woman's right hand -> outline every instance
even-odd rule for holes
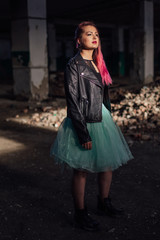
[[[90,141],[91,142],[87,142],[81,145],[87,150],[91,150],[92,148],[92,142]]]

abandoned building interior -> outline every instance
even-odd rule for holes
[[[56,2],[49,0],[20,0],[14,1],[12,0],[0,1],[0,83],[2,88],[4,84],[9,84],[13,89],[13,93],[16,97],[20,95],[28,99],[42,100],[50,96],[64,96],[63,83],[63,74],[66,63],[76,52],[74,40],[74,32],[78,23],[85,20],[95,22],[99,29],[102,45],[102,49],[107,67],[115,83],[122,79],[128,84],[140,83],[145,84],[155,81],[160,75],[160,0],[106,0],[108,1],[100,0],[81,0],[77,5],[74,0],[68,1],[64,1],[60,0]]]

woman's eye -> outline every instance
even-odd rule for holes
[[[91,36],[91,34],[87,34],[87,36]]]

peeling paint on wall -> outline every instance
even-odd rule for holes
[[[32,99],[36,100],[40,100],[45,99],[48,97],[48,68],[44,68],[42,69],[31,69],[31,91]]]
[[[144,83],[147,84],[153,82],[153,75],[149,74],[151,75],[148,75],[146,78],[145,76]]]
[[[45,74],[45,72],[46,72],[44,68],[39,68],[37,69],[31,69],[31,81],[32,83],[37,89],[40,88],[41,84],[43,80],[43,78]]]

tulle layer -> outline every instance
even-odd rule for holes
[[[102,104],[102,122],[94,123],[87,123],[87,127],[90,135],[92,139],[92,150],[86,150],[80,145],[74,128],[71,119],[66,117],[63,121],[60,127],[56,138],[51,148],[50,155],[54,157],[55,161],[61,163],[66,163],[71,167],[77,169],[86,170],[92,172],[101,172],[109,170],[114,170],[123,164],[127,163],[127,161],[134,158],[132,154],[129,149],[128,145],[120,129],[117,125],[113,120],[111,115],[109,111]]]

